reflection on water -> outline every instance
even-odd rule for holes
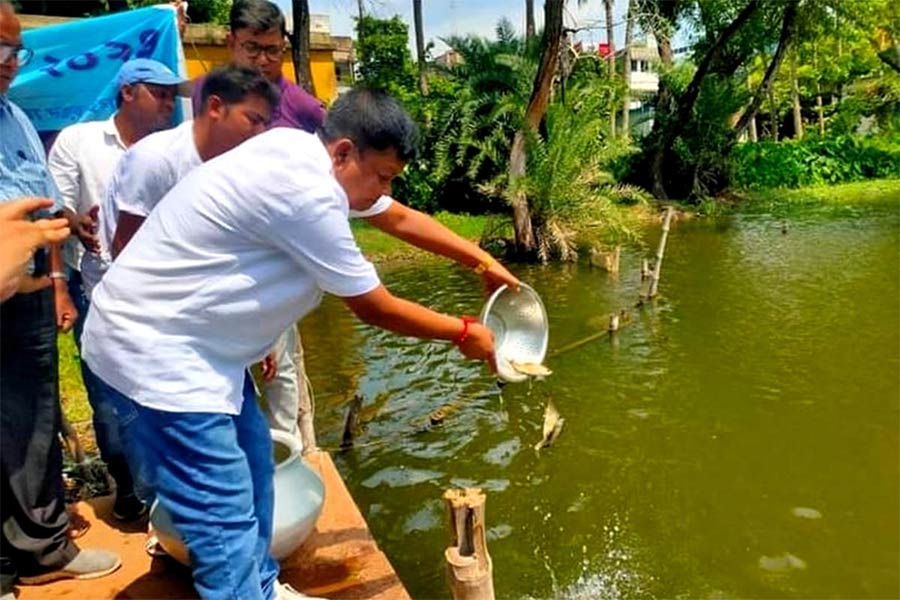
[[[449,540],[440,494],[449,487],[475,485],[488,489],[487,522],[498,598],[793,597],[898,597],[900,553],[898,439],[900,384],[900,210],[892,206],[802,215],[782,234],[781,219],[755,214],[713,222],[678,223],[671,231],[658,304],[633,311],[631,321],[612,339],[606,337],[554,356],[556,350],[605,327],[609,313],[634,304],[639,292],[639,253],[624,253],[619,279],[585,266],[518,267],[514,270],[543,296],[551,321],[549,368],[555,373],[545,381],[499,387],[480,365],[466,362],[446,344],[398,338],[359,324],[338,301],[330,300],[302,325],[309,370],[316,393],[319,441],[325,447],[339,447],[347,399],[358,393],[365,399],[355,448],[334,457],[375,534],[415,598],[447,598],[442,553]],[[465,270],[438,262],[397,267],[381,274],[394,292],[452,314],[478,314],[483,299],[475,277]],[[535,453],[548,397],[567,421],[555,446]],[[441,406],[448,412],[442,424],[431,426],[427,415]],[[647,242],[653,248],[657,233],[650,231]]]

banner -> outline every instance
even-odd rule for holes
[[[23,44],[35,52],[30,62],[20,69],[9,91],[9,98],[22,108],[38,131],[55,131],[77,122],[106,119],[116,111],[116,75],[122,63],[132,58],[149,58],[161,62],[180,75],[185,76],[184,57],[177,29],[175,9],[167,5],[150,7],[28,30],[22,32]],[[176,123],[182,120],[176,102]]]

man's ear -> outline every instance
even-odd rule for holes
[[[136,90],[135,88],[136,84],[126,84],[121,87],[119,91],[121,95],[123,103],[131,102],[136,96]]]
[[[220,120],[225,116],[226,106],[219,96],[215,95],[211,95],[206,99],[205,111],[208,117],[213,120]]]
[[[335,167],[340,167],[344,166],[348,163],[355,148],[355,144],[348,138],[341,138],[332,145],[332,159]]]
[[[229,51],[233,52],[235,48],[236,42],[234,34],[229,31],[225,37],[225,44]]]

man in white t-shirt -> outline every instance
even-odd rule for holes
[[[150,136],[129,150],[118,164],[102,203],[99,233],[101,240],[114,258],[121,252],[159,201],[188,173],[200,164],[233,148],[247,139],[264,131],[278,100],[278,89],[254,68],[232,65],[213,69],[205,78],[199,96],[202,106],[193,120],[173,129]]]
[[[96,211],[116,164],[129,146],[151,133],[171,126],[177,86],[185,82],[162,63],[148,59],[135,59],[123,63],[117,74],[117,112],[107,120],[78,123],[65,128],[59,133],[48,155],[48,167],[64,203],[64,213],[75,236],[65,246],[63,256],[66,266],[69,293],[79,313],[74,325],[75,342],[80,351],[81,331],[89,308],[89,290],[85,290],[82,277],[99,268],[105,254],[104,246],[98,245],[93,230]],[[142,516],[147,510],[134,494],[133,483],[116,429],[115,416],[96,390],[93,373],[81,362],[82,379],[93,414],[93,425],[100,453],[116,486],[116,496],[112,515],[119,520],[132,521]]]
[[[195,586],[202,597],[272,600],[278,567],[268,552],[272,533],[274,468],[270,436],[246,376],[246,367],[264,356],[283,330],[319,305],[324,291],[339,296],[362,321],[405,335],[452,341],[469,358],[493,361],[493,339],[489,330],[477,321],[444,315],[391,295],[357,247],[347,220],[349,209],[364,210],[390,191],[390,183],[414,152],[415,126],[397,101],[382,92],[355,89],[337,98],[318,136],[291,129],[273,129],[196,168],[160,202],[96,288],[84,335],[85,358],[115,399],[120,426],[126,429],[134,465],[169,514],[189,550]]]

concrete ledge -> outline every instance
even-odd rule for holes
[[[308,462],[322,477],[326,490],[326,502],[314,532],[301,548],[283,562],[280,580],[305,593],[334,599],[409,600],[409,596],[385,555],[381,552],[372,536],[364,519],[327,453],[319,452],[307,457]],[[176,600],[198,598],[192,584],[189,570],[168,558],[151,558],[144,550],[146,522],[124,527],[111,517],[112,497],[101,497],[76,505],[78,512],[91,523],[90,529],[78,542],[81,547],[101,547],[118,552],[122,559],[122,567],[112,575],[100,579],[81,581],[66,580],[39,586],[18,586],[18,600],[92,599],[111,598],[134,600],[156,600],[162,598]]]

